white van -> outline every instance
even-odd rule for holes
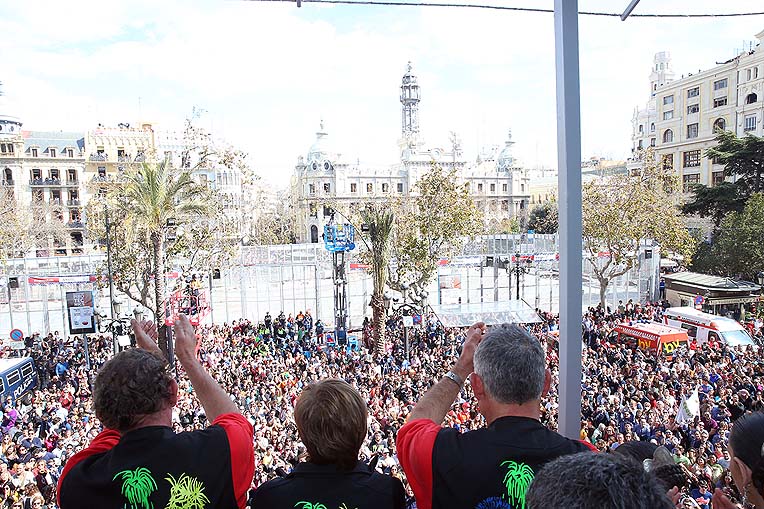
[[[694,338],[701,344],[706,342],[710,339],[732,346],[754,346],[755,342],[741,324],[732,319],[702,312],[691,307],[673,307],[665,310],[663,317],[663,322],[668,325],[686,330],[690,338]]]

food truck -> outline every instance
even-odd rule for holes
[[[624,323],[616,326],[615,330],[618,334],[619,343],[624,343],[632,347],[650,351],[656,354],[671,357],[676,349],[681,346],[686,346],[688,342],[688,335],[686,331],[658,323],[636,323],[632,324]]]

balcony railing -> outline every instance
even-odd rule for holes
[[[117,157],[117,161],[121,163],[129,163],[131,160],[130,156],[126,155],[118,155]]]
[[[96,175],[92,177],[92,182],[97,183],[109,183],[114,182],[114,178],[108,175]]]
[[[67,227],[73,229],[84,229],[84,223],[81,221],[69,221],[71,222],[67,223]]]
[[[75,207],[80,206],[80,200],[78,199],[71,199],[67,201],[67,205]]]
[[[104,162],[108,160],[108,155],[105,153],[94,153],[89,156],[89,160],[91,161],[100,162]]]
[[[76,179],[67,179],[66,183],[64,184],[67,186],[71,186],[75,187],[79,185],[79,181]]]
[[[60,178],[44,178],[46,179],[39,178],[35,178],[30,181],[30,185],[38,187],[41,186],[58,186],[62,184]]]
[[[5,186],[14,186],[14,180],[12,179],[5,179],[3,180],[2,181],[2,185]]]

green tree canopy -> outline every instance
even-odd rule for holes
[[[673,172],[655,164],[653,153],[648,151],[643,169],[637,174],[612,176],[585,184],[583,192],[583,239],[585,256],[600,284],[600,301],[605,306],[605,295],[610,281],[624,274],[637,264],[640,242],[649,239],[656,241],[664,252],[672,252],[683,255],[689,261],[693,252],[695,243],[684,225],[677,205],[672,195],[679,186],[678,176]]]
[[[692,197],[682,208],[682,213],[704,217],[711,217],[717,230],[725,216],[731,212],[741,212],[750,195],[764,191],[764,139],[750,134],[740,138],[732,131],[719,131],[716,137],[717,145],[705,151],[705,156],[724,165],[724,173],[726,177],[734,177],[735,182],[725,182],[712,187],[701,185],[693,186]]]
[[[532,209],[530,215],[528,223],[528,229],[540,234],[555,234],[558,230],[558,205],[556,201],[552,200],[538,205]]]
[[[444,170],[440,165],[433,163],[431,169],[420,178],[415,185],[413,198],[403,203],[397,217],[392,240],[392,257],[396,263],[390,275],[388,285],[399,291],[403,286],[415,284],[421,288],[432,280],[436,272],[439,258],[451,256],[460,249],[464,238],[481,233],[483,229],[483,217],[472,200],[466,185],[458,183],[456,170]]]
[[[733,212],[727,215],[722,222],[717,236],[711,248],[711,257],[715,262],[710,271],[718,275],[742,278],[751,281],[756,281],[756,275],[764,269],[764,193],[756,193],[751,196],[741,212]]]

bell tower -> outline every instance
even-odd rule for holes
[[[414,139],[418,137],[419,131],[419,127],[418,108],[421,97],[417,77],[413,74],[411,62],[407,64],[407,70],[402,79],[400,99],[402,106],[402,139]]]

